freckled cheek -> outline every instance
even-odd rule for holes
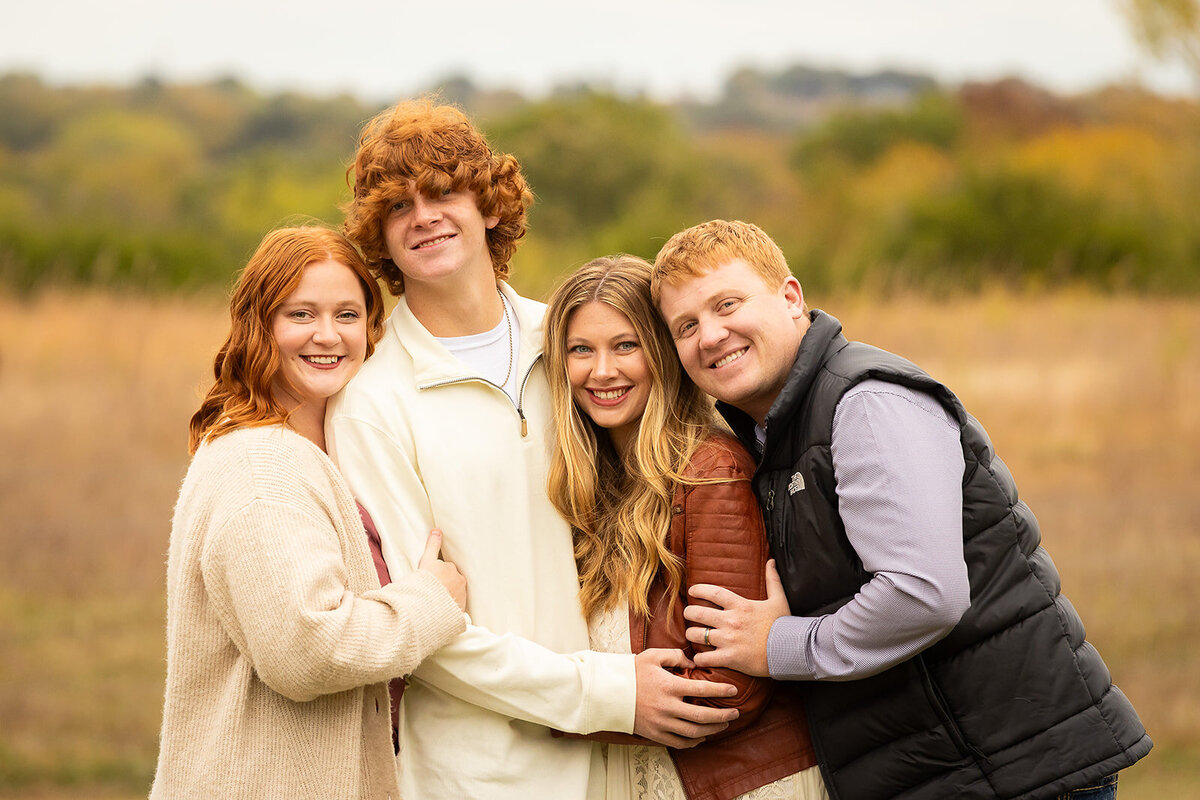
[[[399,221],[385,221],[383,228],[383,234],[384,242],[390,254],[404,250],[404,233],[402,225]]]

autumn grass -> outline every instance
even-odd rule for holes
[[[227,323],[219,300],[148,299],[94,292],[0,301],[0,513],[0,796],[41,798],[145,796],[154,766],[164,667],[164,564],[172,505],[186,465],[186,426]],[[993,292],[978,297],[934,300],[915,296],[808,298],[841,318],[849,335],[909,356],[955,389],[988,430],[1043,527],[1044,540],[1062,572],[1064,588],[1125,693],[1133,700],[1157,743],[1150,757],[1121,776],[1121,798],[1187,796],[1200,781],[1200,656],[1194,638],[1200,629],[1200,414],[1200,300],[1152,299],[1061,291],[1047,296]]]

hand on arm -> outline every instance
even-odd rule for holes
[[[725,588],[708,584],[698,584],[689,588],[689,595],[698,600],[706,601],[714,606],[690,605],[684,609],[684,618],[697,624],[687,628],[687,640],[700,645],[708,644],[712,649],[696,653],[694,661],[699,666],[732,668],[753,676],[770,677],[767,662],[767,639],[774,620],[790,614],[786,597],[773,560],[767,562],[765,576],[768,596],[762,601],[749,600]]]
[[[306,701],[318,696],[382,681],[405,673],[464,628],[463,616],[429,584],[397,585],[354,594],[347,583],[347,569],[334,523],[307,512],[320,510],[289,503],[256,499],[210,531],[199,563],[214,610],[233,641],[264,683],[291,700]]]
[[[867,379],[848,392],[839,403],[833,421],[831,448],[839,512],[850,544],[870,577],[851,599],[834,612],[818,617],[788,617],[770,631],[770,667],[776,678],[794,680],[850,680],[871,676],[913,656],[947,634],[970,605],[970,588],[962,541],[962,480],[964,464],[958,425],[932,396],[890,383]]]
[[[431,573],[444,586],[461,610],[466,610],[467,587],[466,580],[455,565],[440,558],[440,551],[442,543],[442,531],[433,528],[427,539],[425,549],[418,563],[418,568]]]
[[[459,699],[502,715],[569,732],[588,733],[600,730],[632,731],[635,701],[633,656],[587,652],[558,653],[513,633],[497,633],[469,622],[465,632],[422,662],[411,676],[414,683],[425,683]],[[382,551],[394,579],[422,566],[418,557],[432,549],[425,535],[434,524],[434,510],[416,465],[416,455],[411,437],[398,425],[386,429],[334,412],[326,432],[340,469],[363,506],[371,512],[381,536]],[[451,530],[450,536],[465,536],[468,532]]]
[[[695,746],[705,737],[722,732],[738,715],[737,708],[713,708],[689,703],[687,698],[717,698],[734,696],[737,688],[728,684],[685,678],[671,672],[669,668],[684,668],[692,665],[679,650],[651,649],[639,653],[635,658],[637,693],[634,733],[662,745],[679,748]]]

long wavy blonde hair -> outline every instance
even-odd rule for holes
[[[638,613],[649,614],[649,590],[660,569],[665,570],[671,598],[677,594],[682,577],[682,565],[667,545],[675,487],[692,482],[682,473],[699,445],[717,423],[712,403],[681,369],[672,340],[650,299],[650,263],[631,255],[615,255],[592,260],[566,279],[552,295],[546,316],[545,353],[554,413],[556,442],[549,471],[548,490],[552,503],[573,528],[575,554],[580,576],[580,597],[585,615],[612,608],[625,598]],[[617,451],[607,430],[596,425],[574,402],[567,370],[567,329],[574,311],[591,301],[607,304],[627,317],[640,341],[651,379],[648,400],[635,440],[623,455]]]

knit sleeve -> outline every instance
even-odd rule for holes
[[[347,570],[333,523],[290,504],[255,498],[219,522],[208,537],[201,559],[202,577],[216,613],[234,643],[264,683],[291,700],[301,701],[406,674],[465,628],[464,616],[434,576],[417,570],[382,588],[357,595],[348,589]]]

